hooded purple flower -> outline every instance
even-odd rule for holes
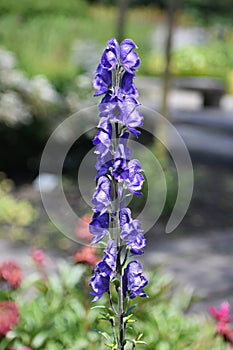
[[[119,182],[123,181],[124,180],[128,177],[128,173],[127,166],[126,161],[127,163],[125,148],[123,144],[118,144],[116,151],[115,157],[113,165],[113,169],[112,174],[115,179]]]
[[[110,151],[104,156],[103,157],[100,153],[98,156],[96,166],[97,173],[96,177],[97,179],[102,176],[108,174],[109,174],[109,168],[113,166],[114,158]]]
[[[129,263],[124,271],[123,280],[123,294],[125,298],[128,292],[130,299],[137,297],[137,296],[142,297],[147,297],[147,296],[143,289],[148,283],[147,279],[143,273],[142,268],[139,262],[135,260],[130,262]]]
[[[101,119],[98,126],[99,129],[93,141],[93,144],[98,147],[96,147],[95,153],[101,156],[101,157],[106,155],[108,153],[111,146],[112,131],[112,127],[111,123],[109,123],[107,118],[101,118]]]
[[[94,296],[93,302],[99,300],[102,295],[109,290],[109,286],[110,280],[112,280],[115,274],[116,266],[116,259],[117,251],[115,243],[113,240],[110,240],[104,252],[104,255],[102,261],[98,262],[96,266],[94,271],[94,275],[91,279],[89,284],[94,292],[89,293],[91,294],[89,295]]]
[[[142,233],[143,231],[141,228],[140,221],[138,220],[133,220],[131,217],[131,212],[129,208],[122,208],[120,212],[120,218],[121,234],[121,238],[126,244],[130,246],[130,252],[133,254],[139,255],[143,254],[142,248],[143,249],[146,245],[146,241]]]
[[[101,59],[101,64],[103,68],[110,70],[114,70],[116,67],[118,59],[119,46],[116,39],[114,38],[112,39],[110,39],[107,44],[107,47],[104,52]]]
[[[124,101],[122,109],[123,109],[123,113],[124,117],[123,118],[123,122],[128,130],[137,138],[140,134],[140,133],[141,132],[136,129],[137,128],[143,125],[143,117],[139,111],[137,110],[137,106],[139,105],[136,99],[131,96],[126,96],[125,100]]]
[[[102,102],[101,103],[99,106],[100,114],[100,118],[107,118],[112,122],[118,122],[123,124],[124,121],[123,120],[124,116],[122,108],[123,106],[122,104],[123,98],[121,102],[120,98],[111,96],[109,95],[110,97],[108,101]]]
[[[139,97],[139,96],[138,89],[137,91],[135,84],[134,86],[133,80],[135,77],[135,75],[127,72],[125,72],[122,77],[121,84],[122,93],[126,95],[131,96],[135,98]]]
[[[96,91],[97,92],[93,95],[96,96],[97,96],[108,93],[109,90],[112,86],[112,72],[107,69],[103,68],[101,64],[97,67],[97,73],[93,81],[93,86]]]
[[[137,191],[140,191],[142,189],[144,181],[144,178],[142,174],[140,173],[144,170],[142,170],[140,162],[138,160],[134,159],[135,160],[131,160],[128,164],[128,177],[125,182],[129,191],[133,194],[137,196],[141,196],[142,194],[143,193]]]
[[[101,215],[100,212],[95,212],[92,218],[92,220],[89,225],[89,229],[91,233],[95,236],[92,240],[91,243],[94,244],[100,241],[103,237],[109,233],[108,229],[109,227],[109,213],[105,213]]]
[[[100,212],[101,214],[105,213],[108,209],[108,207],[111,202],[110,194],[111,186],[110,180],[105,176],[101,176],[98,180],[97,185],[97,187],[92,200],[92,203],[95,207],[94,212]]]
[[[131,40],[129,39],[125,39],[120,45],[120,60],[122,65],[126,71],[132,74],[135,72],[136,67],[138,67],[140,63],[140,60],[138,55],[132,50],[137,49],[137,48],[136,44]]]

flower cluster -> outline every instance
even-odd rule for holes
[[[139,104],[137,99],[139,95],[134,82],[136,69],[140,63],[139,55],[134,51],[137,47],[132,40],[126,39],[119,45],[115,38],[108,41],[95,75],[93,86],[96,91],[95,96],[104,95],[99,105],[99,119],[98,130],[93,142],[96,147],[97,161],[96,165],[97,175],[97,185],[92,201],[94,214],[90,223],[90,231],[94,236],[91,243],[96,243],[106,238],[108,242],[103,258],[95,267],[94,275],[89,283],[93,290],[94,301],[98,300],[105,292],[109,292],[111,281],[115,278],[121,279],[122,286],[121,290],[123,298],[127,296],[134,298],[138,296],[145,297],[146,295],[143,289],[148,282],[142,271],[139,261],[132,261],[125,267],[129,256],[142,254],[146,244],[139,220],[132,219],[130,210],[126,205],[126,194],[141,196],[141,191],[144,181],[143,172],[140,162],[136,159],[131,159],[132,153],[128,146],[128,142],[130,135],[137,138],[140,134],[139,129],[143,123],[143,117],[137,108]]]
[[[230,314],[230,305],[227,303],[222,303],[219,309],[219,310],[212,306],[209,308],[209,312],[212,316],[217,322],[216,330],[216,334],[221,335],[224,339],[226,342],[230,344],[231,348],[233,348],[233,330],[230,326],[229,324],[233,319],[231,315]]]
[[[11,301],[1,301],[0,304],[0,337],[6,335],[8,331],[12,329],[18,323],[19,319],[19,312],[17,307],[15,303]]]
[[[13,288],[15,289],[19,287],[21,283],[22,279],[22,272],[20,268],[16,262],[12,261],[5,261],[1,264],[0,269],[0,280],[3,282],[7,283],[8,286]]]

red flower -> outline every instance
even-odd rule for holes
[[[209,309],[209,313],[218,321],[228,323],[232,321],[232,317],[230,315],[230,307],[229,303],[226,302],[221,304],[219,310],[212,306]]]
[[[219,310],[212,306],[209,309],[209,313],[214,317],[217,322],[216,330],[216,334],[221,335],[226,342],[228,342],[231,346],[232,349],[233,347],[233,330],[229,325],[229,324],[232,320],[232,316],[230,314],[230,305],[227,303],[222,303],[219,309]]]
[[[3,279],[8,282],[8,284],[14,288],[18,288],[20,286],[22,279],[22,272],[20,268],[16,262],[12,261],[4,261],[0,267],[0,275],[2,278]]]
[[[86,263],[90,265],[93,268],[100,259],[96,254],[96,250],[94,247],[86,246],[85,247],[80,250],[81,251],[76,252],[73,258],[75,263]]]
[[[223,336],[225,341],[229,342],[233,344],[233,331],[227,323],[222,322],[218,322],[216,330],[216,333]]]
[[[84,216],[78,220],[75,232],[77,238],[84,240],[87,242],[91,242],[90,241],[93,237],[89,230],[89,224],[91,221],[91,217],[90,215],[86,215]]]
[[[0,302],[0,335],[5,336],[7,332],[13,328],[18,323],[19,319],[19,314],[18,309],[15,303],[10,301],[4,301]]]
[[[33,260],[38,267],[44,267],[45,265],[45,256],[44,252],[40,249],[34,249],[31,254],[31,256]]]

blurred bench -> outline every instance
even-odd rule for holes
[[[189,90],[197,92],[201,94],[203,98],[203,107],[220,107],[220,101],[222,97],[226,92],[224,84],[221,80],[212,78],[204,77],[183,77],[181,78],[173,78],[171,81],[171,87],[178,89]]]

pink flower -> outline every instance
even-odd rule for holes
[[[93,269],[96,264],[100,259],[96,254],[96,250],[94,247],[86,246],[85,247],[80,250],[81,251],[76,252],[74,256],[73,257],[75,263],[86,263],[90,265]]]
[[[10,348],[10,350],[32,350],[32,349],[26,346],[22,346],[24,347],[16,348]]]
[[[0,267],[0,275],[2,278],[4,280],[8,282],[8,284],[14,288],[18,288],[20,286],[22,279],[22,272],[20,268],[16,262],[12,261],[4,261]]]
[[[232,317],[230,315],[230,307],[229,303],[226,302],[221,304],[219,310],[212,306],[209,309],[209,313],[218,321],[228,323],[232,321]]]
[[[77,238],[84,240],[87,242],[91,242],[90,241],[93,237],[89,230],[89,224],[91,221],[91,217],[90,215],[86,215],[84,216],[78,220],[76,228],[76,232],[75,233]]]
[[[44,252],[40,249],[34,249],[31,254],[31,256],[33,260],[38,267],[44,267],[45,265],[45,256]]]
[[[15,303],[10,301],[4,301],[0,302],[0,335],[5,336],[9,330],[10,330],[18,323],[19,319],[19,314],[18,309]]]
[[[223,336],[225,341],[229,342],[233,344],[233,331],[227,323],[222,322],[218,322],[216,330],[216,333]]]
[[[212,306],[209,308],[209,312],[217,322],[216,329],[216,334],[221,335],[226,342],[230,344],[231,348],[233,348],[233,330],[229,325],[233,318],[230,314],[230,305],[227,303],[222,303],[219,309],[219,310]]]

